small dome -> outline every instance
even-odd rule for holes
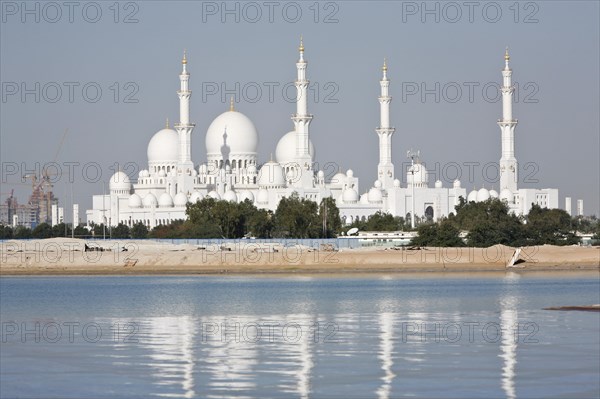
[[[292,131],[285,134],[279,141],[276,147],[275,155],[278,163],[282,165],[286,165],[295,162],[296,156],[296,150],[297,146],[296,139],[296,131]],[[309,140],[309,153],[313,162],[315,152],[313,143]]]
[[[415,186],[426,186],[428,183],[428,173],[425,167],[420,163],[416,163],[410,167],[407,173],[407,181],[409,185],[413,183],[413,177]]]
[[[376,180],[374,183],[374,187],[378,189],[381,189],[382,185],[381,181],[380,180]]]
[[[142,206],[142,200],[140,196],[138,194],[134,193],[129,198],[128,202],[128,206],[131,208],[141,208]]]
[[[476,190],[474,190],[470,192],[467,197],[467,202],[475,202],[477,201],[477,197],[478,191]]]
[[[435,183],[435,188],[442,188],[443,186],[443,185],[442,181],[438,180]]]
[[[228,147],[229,156],[245,155],[256,154],[258,143],[258,133],[252,121],[245,115],[236,111],[227,111],[216,117],[207,130],[205,141],[207,153],[208,155],[221,156],[224,145]]]
[[[228,190],[224,193],[223,198],[223,200],[230,202],[237,202],[237,194],[232,190]]]
[[[156,207],[157,203],[158,203],[157,199],[155,195],[151,193],[148,193],[143,199],[143,206],[147,208]]]
[[[363,204],[369,204],[368,194],[366,193],[365,193],[360,196],[360,203]]]
[[[220,200],[221,198],[221,197],[217,192],[213,190],[214,191],[212,191],[208,193],[208,197],[212,198],[216,200]]]
[[[263,188],[260,188],[257,195],[257,203],[262,204],[267,204],[269,201],[269,194],[267,190]]]
[[[461,186],[461,184],[460,180],[456,179],[453,183],[453,188],[460,188]]]
[[[250,202],[254,202],[254,196],[252,192],[248,190],[245,190],[240,193],[240,197],[239,200],[240,202],[244,202],[246,200],[250,200]]]
[[[483,188],[481,188],[477,193],[477,202],[483,202],[489,199],[490,197],[489,191],[487,189]]]
[[[509,203],[513,203],[514,201],[514,194],[508,189],[506,188],[501,190],[499,198],[508,202]]]
[[[280,164],[275,162],[270,161],[263,165],[260,169],[258,178],[258,182],[259,186],[266,187],[281,187],[285,186],[285,174]]]
[[[174,202],[174,206],[179,207],[186,206],[187,202],[187,196],[182,192],[180,192],[176,194],[173,201]]]
[[[317,174],[317,176],[319,179],[323,179],[325,175],[323,170],[319,170]]]
[[[493,189],[489,191],[489,195],[491,199],[492,198],[497,199],[499,196],[498,192],[494,191],[496,190],[493,190]]]
[[[354,176],[354,173],[352,169],[348,169],[346,173],[346,176],[350,178]]]
[[[131,182],[127,174],[122,171],[117,171],[111,178],[109,183],[109,187],[110,191],[117,191],[121,192],[126,190],[127,192],[131,190]]]
[[[369,203],[378,203],[382,202],[382,193],[380,189],[376,187],[374,187],[369,190],[368,195],[368,199]]]
[[[144,178],[149,177],[149,173],[148,170],[144,169],[139,172],[139,176],[140,178]]]
[[[179,137],[176,131],[172,129],[162,129],[153,136],[148,144],[147,151],[148,162],[151,164],[156,163],[176,163],[179,157]]]
[[[161,207],[173,207],[174,203],[172,198],[171,195],[166,192],[160,195],[158,202],[160,208]]]
[[[333,185],[340,185],[340,186],[346,183],[346,179],[347,177],[344,173],[338,172],[332,178],[329,183]]]
[[[193,203],[195,203],[199,201],[202,201],[204,197],[200,192],[196,191],[195,191],[191,194],[190,198],[190,202]]]
[[[357,192],[352,188],[348,188],[343,191],[343,195],[342,198],[344,203],[355,203],[359,200],[359,196]]]
[[[401,185],[401,183],[399,179],[395,179],[393,182],[393,187],[399,188]]]

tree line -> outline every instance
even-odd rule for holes
[[[437,222],[420,225],[417,230],[418,236],[411,241],[411,245],[425,246],[451,247],[456,246],[487,247],[498,244],[516,247],[548,244],[553,245],[571,245],[581,242],[575,232],[586,233],[595,233],[594,238],[600,239],[600,222],[594,217],[588,218],[578,217],[572,218],[565,210],[542,208],[534,203],[527,216],[519,216],[509,212],[509,207],[507,203],[498,199],[489,199],[483,202],[466,202],[461,196],[459,204],[455,208],[456,212]],[[466,236],[461,236],[461,232],[465,232]]]
[[[411,231],[410,223],[401,217],[379,211],[364,220],[356,220],[348,226],[343,226],[339,211],[333,198],[325,198],[319,203],[299,197],[296,192],[290,196],[282,198],[275,212],[258,208],[249,200],[238,203],[206,198],[193,204],[189,203],[186,209],[187,220],[175,220],[167,225],[159,225],[150,230],[140,222],[130,227],[124,224],[111,227],[100,224],[91,226],[91,231],[82,226],[76,226],[73,233],[70,225],[60,224],[53,227],[44,222],[32,229],[22,226],[14,228],[0,225],[0,239],[16,239],[66,237],[86,238],[99,237],[118,239],[164,238],[168,239],[187,238],[221,238],[234,239],[246,237],[267,238],[330,238],[339,236],[345,231],[355,227],[362,231]],[[534,204],[527,216],[518,216],[509,212],[508,204],[495,198],[483,202],[467,202],[461,197],[455,211],[445,218],[436,222],[424,222],[417,226],[418,237],[412,240],[411,245],[422,246],[466,246],[485,247],[497,244],[512,246],[541,245],[545,244],[560,245],[569,245],[580,242],[575,232],[595,233],[595,239],[600,239],[600,221],[595,217],[570,217],[565,210],[542,208]]]

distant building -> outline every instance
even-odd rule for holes
[[[17,198],[11,195],[3,204],[0,204],[0,224],[13,227],[22,226],[30,228],[34,228],[39,222],[39,210],[37,206],[29,204],[18,204]]]
[[[357,233],[359,235],[349,238],[354,238],[358,239],[360,246],[365,247],[374,246],[385,247],[404,246],[409,245],[412,239],[418,236],[416,231],[405,232],[403,231],[362,231]]]

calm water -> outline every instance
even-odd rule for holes
[[[465,275],[318,277],[102,277],[0,278],[2,337],[0,356],[0,396],[28,398],[135,397],[202,397],[383,398],[402,397],[597,398],[600,394],[600,313],[545,311],[543,307],[600,303],[600,285],[597,273],[562,275],[511,275]]]

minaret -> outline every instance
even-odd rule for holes
[[[517,173],[518,169],[514,151],[514,131],[518,121],[512,117],[512,107],[514,88],[512,84],[512,71],[509,66],[509,62],[510,58],[507,46],[504,58],[505,60],[505,66],[502,71],[503,79],[503,86],[501,87],[503,112],[502,119],[498,120],[501,131],[502,153],[500,161],[500,190],[507,189],[514,193],[517,191]]]
[[[299,169],[299,173],[298,178],[294,179],[293,186],[311,187],[313,182],[312,160],[309,151],[309,126],[313,116],[309,114],[307,109],[308,97],[308,88],[309,82],[306,78],[306,73],[307,63],[304,58],[304,49],[302,37],[301,37],[299,49],[299,59],[296,64],[297,68],[297,80],[294,82],[297,90],[297,108],[296,113],[291,116],[295,127],[296,137],[296,159]]]
[[[379,97],[380,109],[380,125],[376,130],[379,137],[379,152],[378,179],[382,184],[382,189],[389,189],[393,187],[394,175],[394,167],[391,156],[391,150],[392,146],[391,141],[395,128],[390,126],[390,113],[389,109],[391,100],[392,99],[389,95],[389,87],[390,81],[387,77],[387,65],[385,59],[382,69],[383,76],[380,82],[381,89],[381,93]]]
[[[178,183],[177,192],[189,193],[193,191],[193,181],[192,172],[194,165],[191,159],[191,135],[195,124],[190,123],[189,113],[191,92],[189,89],[189,79],[190,75],[187,70],[187,60],[185,50],[182,61],[182,71],[180,75],[180,89],[177,93],[180,101],[180,122],[174,125],[178,133],[180,146],[179,150],[178,173],[177,181]]]

